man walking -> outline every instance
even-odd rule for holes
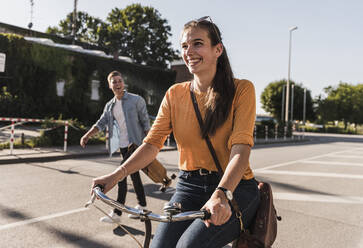
[[[84,136],[80,139],[80,144],[83,148],[92,136],[108,127],[109,133],[109,150],[110,156],[119,149],[122,156],[126,155],[128,145],[133,143],[139,146],[150,129],[149,117],[147,112],[145,100],[140,96],[135,94],[129,93],[125,90],[125,85],[121,73],[117,71],[112,71],[107,78],[109,84],[109,88],[113,91],[114,97],[105,105],[104,110],[100,118]],[[135,208],[142,209],[147,206],[146,205],[145,195],[139,172],[135,172],[131,177],[135,191],[137,196],[138,204]],[[118,183],[118,192],[117,201],[124,205],[127,191],[127,183],[126,178],[119,182]],[[114,209],[110,214],[110,215],[114,221],[120,221],[121,211]],[[113,221],[107,216],[100,218],[101,222],[113,223]],[[129,217],[133,217],[133,215],[129,215]]]

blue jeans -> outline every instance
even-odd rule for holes
[[[202,220],[198,219],[191,221],[187,221],[168,223],[160,223],[154,236],[151,246],[152,248],[191,247],[191,248],[198,247],[219,248],[224,246],[236,239],[240,233],[240,224],[232,207],[232,216],[226,223],[220,226],[211,225],[208,229]],[[181,203],[183,211],[200,210],[215,190],[220,180],[218,174],[214,173],[207,175],[200,175],[194,172],[180,171],[175,193],[169,202],[177,202]],[[233,194],[242,212],[243,225],[247,228],[256,213],[259,202],[259,192],[256,181],[252,180],[242,180],[236,188]]]

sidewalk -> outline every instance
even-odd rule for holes
[[[13,149],[13,154],[10,154],[10,149],[6,149],[0,150],[0,164],[26,163],[33,162],[47,162],[65,159],[70,159],[86,157],[97,156],[107,156],[108,153],[104,144],[98,145],[89,145],[84,148],[83,149],[80,145],[70,146],[67,147],[67,152],[63,152],[63,147],[45,147],[30,149]],[[271,139],[267,140],[263,139],[258,139],[255,141],[255,145],[275,144],[288,143],[304,142],[309,139],[302,140],[297,138],[293,139],[283,139]],[[164,151],[176,150],[176,146],[164,146],[161,150],[161,152]]]
[[[30,149],[13,149],[13,153],[14,154],[10,155],[10,149],[6,149],[0,150],[0,164],[24,163],[35,162],[46,162],[59,160],[96,156],[107,156],[108,152],[106,149],[105,145],[89,145],[83,148],[79,145],[74,146],[70,146],[67,148],[67,152],[63,152],[63,147],[45,147]],[[172,147],[164,146],[161,151],[176,150],[176,147]],[[115,157],[117,153],[113,155]]]

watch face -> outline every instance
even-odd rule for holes
[[[222,187],[219,187],[217,188],[223,191],[225,195],[228,200],[232,200],[233,199],[233,195],[232,192]]]
[[[225,192],[228,200],[232,200],[233,199],[233,195],[231,191],[228,190]]]

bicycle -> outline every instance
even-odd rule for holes
[[[151,221],[166,222],[171,222],[191,220],[197,219],[199,218],[203,220],[210,218],[210,214],[207,210],[191,211],[182,212],[182,208],[180,203],[175,203],[172,205],[165,204],[164,209],[165,215],[156,214],[151,211],[147,210],[142,210],[127,206],[116,201],[110,198],[103,193],[103,186],[98,185],[93,188],[93,193],[90,200],[86,203],[85,207],[88,207],[94,203],[96,198],[100,200],[107,205],[117,209],[123,212],[137,216],[139,220],[145,223],[145,237],[143,245],[130,233],[119,223],[115,221],[114,222],[130,235],[138,244],[140,248],[148,248],[150,244],[151,238],[152,229],[151,225]],[[108,214],[96,205],[93,206],[104,214],[108,216]]]

